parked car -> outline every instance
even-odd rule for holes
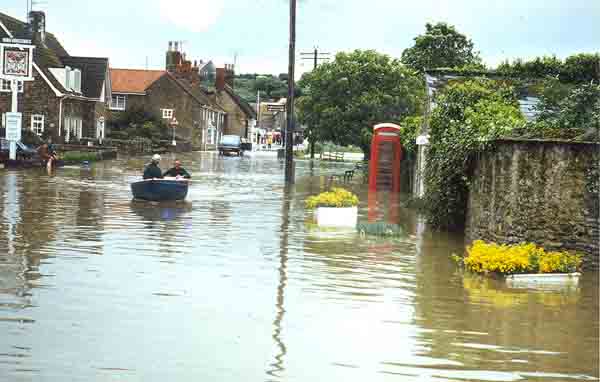
[[[37,150],[21,142],[17,142],[17,159],[30,159],[34,158],[38,156]],[[4,138],[0,138],[0,160],[4,161],[9,159],[10,149],[10,144],[8,140]]]
[[[235,135],[224,135],[221,140],[218,146],[219,155],[223,155],[233,153],[237,154],[238,156],[242,156],[243,152],[241,138]]]

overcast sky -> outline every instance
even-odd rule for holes
[[[424,23],[443,21],[450,23],[473,40],[486,64],[494,66],[505,59],[529,58],[541,55],[555,55],[561,58],[577,52],[600,52],[600,0],[446,0],[298,0],[297,52],[311,51],[316,44],[324,52],[359,49],[375,49],[399,58],[404,49],[412,45],[412,39],[424,31]],[[148,59],[150,69],[164,69],[164,54],[169,40],[185,41],[184,48],[191,59],[211,59],[217,64],[232,63],[237,53],[237,72],[279,73],[287,71],[288,54],[289,10],[288,0],[102,0],[98,1],[45,0],[45,5],[37,7],[46,12],[48,30],[56,35],[71,55],[110,57],[111,67],[126,68],[144,68]],[[27,0],[2,0],[0,11],[24,20]],[[309,70],[313,62],[297,60],[297,72]]]

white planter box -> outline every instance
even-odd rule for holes
[[[318,225],[324,227],[356,227],[358,214],[358,210],[357,207],[318,207],[316,212],[317,222]]]
[[[577,285],[581,274],[579,273],[550,273],[546,274],[520,274],[507,276],[506,281],[509,286],[533,286],[538,285],[542,286],[547,285]]]

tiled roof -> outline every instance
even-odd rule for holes
[[[170,78],[176,82],[185,91],[189,94],[198,102],[203,105],[209,106],[214,109],[219,111],[224,112],[223,108],[214,101],[210,97],[205,90],[198,85],[191,86],[187,80],[183,79],[179,79],[174,75],[167,72]]]
[[[77,57],[69,56],[71,57],[62,57],[61,59],[64,65],[65,65],[82,70],[82,92],[84,96],[91,98],[99,98],[102,93],[103,86],[105,82],[109,62],[107,58]]]
[[[149,70],[127,69],[114,69],[110,68],[110,74],[113,93],[138,93],[142,94],[145,93],[146,89],[161,77],[167,73],[165,70]]]
[[[82,90],[84,96],[92,98],[98,98],[101,92],[101,84],[98,85],[101,67],[105,61],[105,68],[108,64],[108,58],[92,58],[70,57],[68,53],[52,33],[45,32],[45,44],[37,44],[34,50],[34,61],[51,84],[62,93],[77,95],[76,93],[66,90],[50,71],[49,68],[62,68],[65,66],[64,61],[74,62],[78,61],[80,65],[73,65],[74,67],[82,69]],[[0,12],[0,21],[9,31],[13,38],[31,39],[31,32],[27,27],[27,23]],[[80,66],[86,66],[89,64],[93,66],[92,73],[88,73]],[[0,38],[9,37],[4,29],[0,27]],[[102,74],[102,78],[105,78],[106,69]],[[87,64],[82,61],[89,60]]]
[[[246,115],[250,119],[257,119],[256,111],[250,106],[248,102],[243,99],[237,94],[234,91],[229,85],[226,85],[224,90],[235,102]]]

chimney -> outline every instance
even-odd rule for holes
[[[31,27],[32,43],[35,45],[45,45],[45,13],[41,11],[31,11],[29,14],[29,18],[28,20],[30,29]]]
[[[174,50],[177,51],[179,50],[179,42],[175,41],[174,44]]]
[[[170,41],[168,50],[166,53],[166,70],[171,73],[175,71],[177,65],[176,60],[176,54],[178,53],[173,50],[173,43],[174,42]]]
[[[234,65],[232,64],[226,64],[225,67],[225,83],[230,86],[228,87],[234,88],[234,76],[235,78]]]
[[[225,68],[216,68],[216,76],[215,87],[217,91],[222,91],[225,89],[226,77],[225,72]]]

